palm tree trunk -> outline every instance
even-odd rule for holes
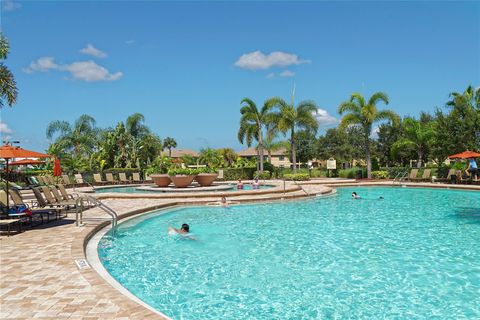
[[[421,168],[422,167],[423,155],[423,150],[420,148],[417,153],[418,155],[418,157],[417,168]]]
[[[263,172],[264,168],[264,157],[263,142],[263,138],[261,133],[260,131],[258,139],[259,141],[259,147],[258,145],[259,151],[259,158],[260,172]]]
[[[296,146],[294,136],[294,130],[292,127],[291,134],[291,151],[293,166],[293,172],[296,173],[297,171],[296,154]]]
[[[171,159],[171,146],[169,149],[169,156]]]
[[[370,179],[371,179],[371,160],[370,147],[370,143],[369,136],[367,133],[366,137],[365,148],[366,153],[367,171],[367,178]]]
[[[270,149],[268,151],[267,149],[268,158],[270,165],[272,162],[272,153]]]

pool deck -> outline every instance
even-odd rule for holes
[[[75,259],[85,259],[85,246],[91,236],[109,222],[88,219],[94,217],[105,217],[104,213],[97,207],[84,212],[85,224],[76,228],[72,214],[66,219],[49,223],[10,237],[0,236],[0,319],[162,319],[162,317],[126,297],[110,285],[92,268],[78,269]],[[283,182],[276,182],[276,188],[266,193],[239,192],[234,195],[229,195],[228,199],[239,202],[278,201],[327,194],[335,187],[346,186],[368,186],[372,185],[393,186],[391,181],[371,181],[359,183],[353,180],[318,179],[297,184],[288,182],[284,192]],[[206,195],[199,193],[194,197],[185,195],[171,194],[167,197],[163,195],[148,196],[107,193],[101,195],[103,202],[118,212],[122,218],[164,207],[176,205],[198,205],[219,200],[220,194]],[[444,185],[425,183],[406,183],[407,186],[424,187],[447,187],[461,189],[468,189],[480,191],[480,186]]]

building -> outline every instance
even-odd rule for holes
[[[199,153],[193,150],[187,149],[172,149],[171,152],[171,158],[177,159],[181,158],[186,155],[188,155],[195,158],[199,157]],[[164,149],[162,152],[163,155],[169,155],[169,151],[168,149]]]
[[[283,168],[289,168],[292,164],[289,159],[287,151],[284,147],[280,149],[272,152],[271,155],[271,164],[276,167]],[[244,158],[249,159],[258,158],[257,148],[251,147],[244,150],[237,152],[237,156]],[[264,152],[264,161],[269,161],[268,154],[266,150]]]

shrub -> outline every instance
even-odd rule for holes
[[[338,170],[338,176],[342,178],[344,178],[355,179],[357,171],[361,170],[362,172],[362,178],[368,177],[367,176],[367,174],[366,169],[357,167],[351,167],[353,168]]]
[[[389,178],[389,174],[388,171],[372,171],[372,177],[375,179],[385,179]]]
[[[270,173],[274,172],[276,168],[272,164],[268,162],[264,162],[264,171],[269,171]]]
[[[292,173],[288,173],[283,175],[283,176],[285,179],[286,180],[301,181],[305,181],[310,180],[310,178],[308,174],[302,173],[295,173],[297,174]]]
[[[254,174],[256,170],[256,168],[225,168],[224,171],[224,176],[223,180],[234,180],[243,179],[241,180],[253,179]]]
[[[196,175],[199,173],[200,173],[198,169],[184,168],[170,168],[172,169],[168,170],[168,175],[172,176],[179,175]]]
[[[202,167],[197,169],[196,169],[198,173],[196,174],[205,173],[217,173],[218,171],[217,169],[209,167]]]
[[[398,175],[407,171],[408,171],[409,173],[410,169],[409,167],[382,167],[381,166],[380,171],[387,171],[388,173],[388,178],[393,179]]]
[[[271,172],[267,170],[262,171],[264,172],[255,171],[254,176],[254,177],[258,177],[258,178],[263,180],[270,179],[271,177]]]

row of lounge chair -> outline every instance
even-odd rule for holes
[[[471,179],[467,179],[462,176],[462,171],[455,169],[450,169],[446,177],[442,178],[436,177],[434,181],[437,182],[468,183],[472,183]],[[411,170],[406,180],[411,181],[432,181],[431,173],[431,169],[424,169],[422,176],[418,178],[419,169],[411,169]]]
[[[31,189],[36,199],[27,204],[21,192],[15,188],[9,189],[9,195],[11,199],[9,206],[7,208],[7,194],[4,190],[0,190],[0,201],[1,213],[0,226],[7,226],[9,236],[12,225],[18,225],[19,232],[22,232],[22,223],[27,222],[33,227],[33,222],[39,220],[39,223],[44,223],[46,219],[49,223],[51,215],[56,219],[60,219],[67,216],[68,213],[77,210],[78,206],[89,207],[88,201],[80,201],[79,196],[75,194],[68,193],[63,183],[56,185],[34,187]]]
[[[113,173],[106,173],[103,181],[102,174],[98,173],[93,174],[93,184],[97,185],[116,184],[127,184],[134,183],[138,184],[146,182],[151,182],[151,179],[148,175],[145,180],[141,180],[140,173],[136,172],[132,173],[132,179],[128,179],[126,173],[122,172],[118,174],[118,180]],[[89,185],[81,174],[75,174],[73,183],[68,175],[62,175],[61,177],[45,176],[36,176],[30,178],[30,184],[35,185],[55,185],[61,183],[67,186],[80,186]]]

